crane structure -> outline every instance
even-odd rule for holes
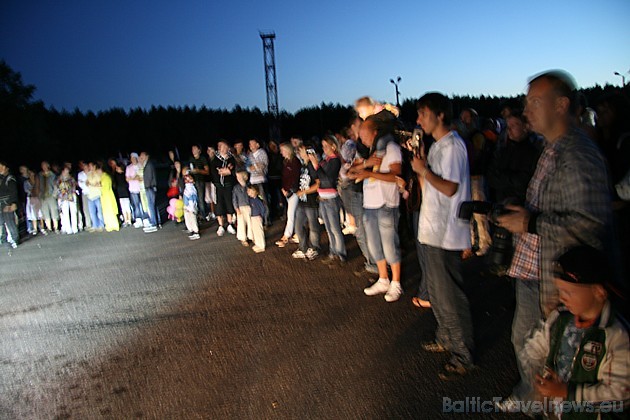
[[[274,41],[276,36],[274,32],[258,32],[263,43],[263,48],[266,90],[267,101],[267,105],[270,121],[270,126],[269,131],[271,140],[278,142],[280,139],[280,127],[276,73],[275,58]]]

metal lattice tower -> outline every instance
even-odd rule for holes
[[[275,33],[273,32],[265,33],[261,32],[259,33],[263,43],[264,62],[266,89],[268,111],[271,119],[270,124],[270,140],[280,141],[279,115],[276,72],[274,43],[275,37]]]

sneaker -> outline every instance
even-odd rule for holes
[[[191,233],[193,234],[189,235],[189,239],[192,240],[196,240],[200,239],[200,235],[197,233]]]
[[[385,293],[389,290],[390,284],[389,279],[379,278],[373,285],[369,287],[364,289],[364,293],[368,296],[371,296],[379,294]]]
[[[296,259],[303,259],[307,258],[307,255],[302,251],[299,249],[292,253],[292,257]]]
[[[225,234],[225,230],[223,226],[219,226],[218,230],[217,231],[217,235],[219,236],[223,236]]]
[[[298,234],[294,234],[289,240],[290,242],[295,244],[299,244],[299,239],[297,235]]]
[[[136,219],[135,223],[133,224],[134,228],[139,228],[143,227],[143,223],[141,219]]]
[[[143,229],[145,233],[149,233],[156,232],[158,230],[157,226],[148,226]]]
[[[256,253],[261,253],[265,251],[265,249],[257,246],[255,244],[252,248],[252,250]]]
[[[145,219],[142,221],[143,227],[145,227],[146,228],[151,226],[150,223],[149,219]]]
[[[308,260],[313,260],[319,255],[317,250],[315,250],[311,248],[309,248],[306,252],[306,254],[305,255]]]
[[[354,235],[357,229],[355,226],[346,226],[342,231],[343,235]]]
[[[227,232],[233,235],[237,234],[236,233],[236,230],[234,228],[232,224],[229,224],[227,228]]]
[[[46,229],[42,229],[44,230],[41,230],[41,233],[45,236],[46,236],[48,235],[48,231]]]
[[[400,282],[392,281],[385,295],[385,300],[388,302],[394,302],[398,300],[403,293],[402,286],[401,288]]]
[[[16,249],[18,246],[16,242],[10,242],[10,245],[12,249]]]

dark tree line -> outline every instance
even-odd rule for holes
[[[102,159],[110,157],[125,156],[132,151],[145,150],[159,159],[171,148],[178,147],[183,158],[188,157],[191,144],[213,145],[221,138],[230,140],[256,138],[266,141],[269,136],[270,115],[257,108],[243,108],[237,105],[232,110],[189,107],[170,107],[154,106],[147,110],[136,108],[128,111],[118,108],[98,112],[60,111],[53,108],[46,108],[43,102],[31,100],[36,86],[24,84],[20,74],[12,70],[4,61],[0,61],[0,160],[6,160],[15,171],[20,163],[36,166],[43,159],[59,162],[83,159]],[[280,123],[283,140],[298,135],[306,139],[331,131],[336,132],[347,126],[354,114],[352,107],[323,102],[319,105],[300,109],[295,113],[281,112]],[[501,105],[507,98],[483,96],[478,97],[460,96],[453,97],[455,113],[467,107],[475,108],[480,115],[494,117],[499,115]],[[408,99],[401,105],[401,118],[410,130],[415,125],[416,115],[415,99]],[[612,86],[602,87],[597,86],[583,91],[592,102]]]

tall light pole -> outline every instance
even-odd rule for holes
[[[625,76],[616,71],[615,70],[614,75],[619,76],[622,78],[622,87],[625,87]]]
[[[396,98],[396,105],[399,109],[400,108],[399,97],[400,93],[398,88],[398,84],[401,82],[401,78],[399,75],[396,80],[395,82],[394,79],[390,79],[390,83],[394,84],[395,88]]]

